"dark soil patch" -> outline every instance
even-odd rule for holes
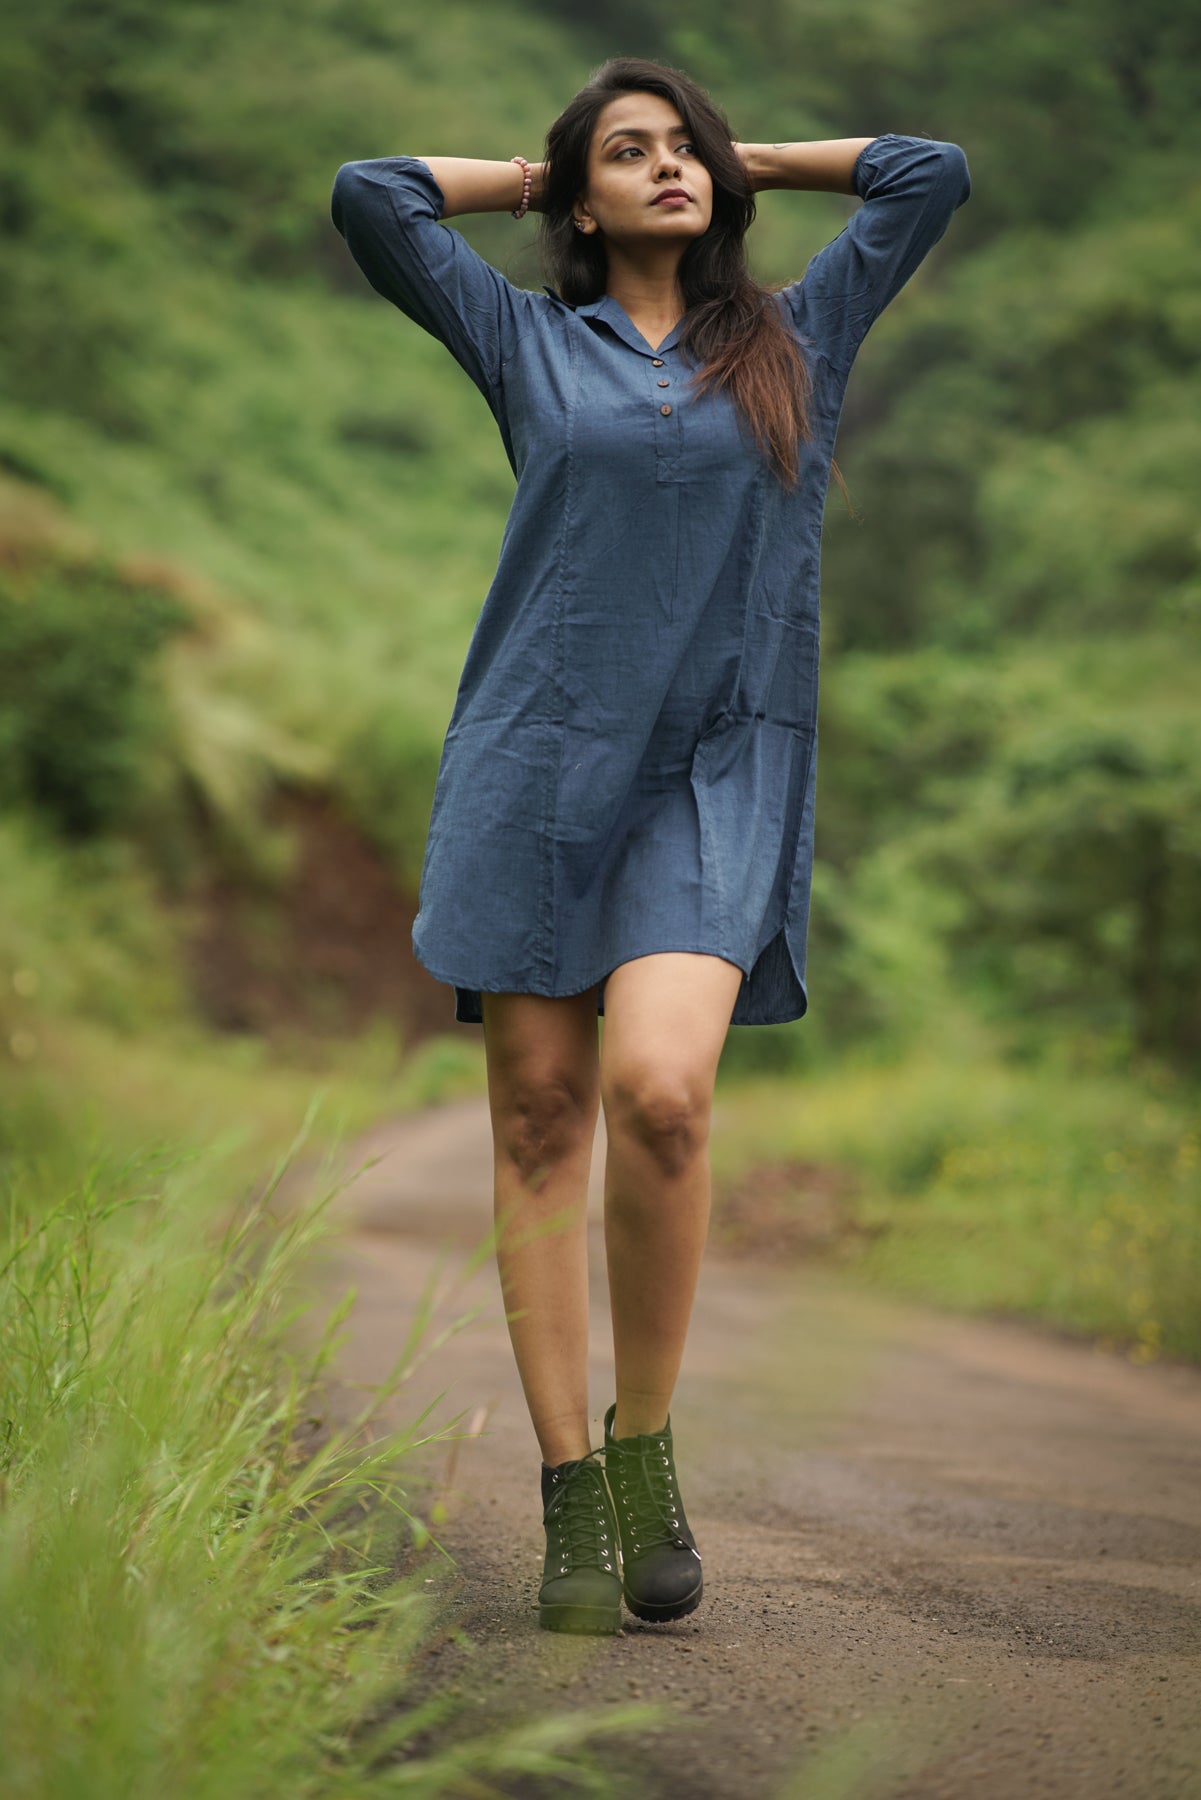
[[[217,870],[200,881],[188,900],[193,922],[188,958],[193,989],[205,1017],[219,1029],[274,1036],[352,1036],[379,1017],[397,1024],[407,1044],[454,1027],[454,993],[423,970],[411,951],[411,930],[417,907],[416,897],[400,883],[383,854],[322,795],[283,791],[275,798],[266,823],[271,829],[286,828],[296,845],[289,875],[278,886],[256,888],[234,874]]]
[[[881,1229],[860,1222],[855,1203],[860,1187],[858,1175],[845,1167],[800,1160],[751,1166],[732,1181],[714,1183],[711,1240],[727,1255],[776,1258],[824,1256],[837,1259],[851,1255]]]

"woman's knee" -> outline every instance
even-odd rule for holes
[[[629,1065],[606,1073],[603,1096],[608,1135],[624,1136],[648,1153],[665,1175],[681,1174],[707,1146],[711,1106],[711,1084],[694,1071],[682,1066]]]
[[[561,1073],[537,1073],[530,1071],[510,1077],[492,1097],[493,1134],[497,1153],[510,1160],[524,1183],[535,1183],[538,1177],[590,1144],[595,1129],[597,1104],[595,1089],[586,1081]]]

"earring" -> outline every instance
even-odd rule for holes
[[[586,228],[583,222],[577,219],[574,222],[577,229],[584,232]]]

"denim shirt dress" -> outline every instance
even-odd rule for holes
[[[445,197],[425,162],[406,155],[344,164],[333,183],[332,219],[372,287],[445,345],[487,400],[518,483],[494,574],[471,639],[437,775],[412,942],[419,961],[456,992],[455,1019],[479,1023],[481,990],[565,996],[596,986],[602,1013],[604,977],[627,959],[669,950],[715,954],[744,971],[731,1023],[781,1023],[803,1015],[816,776],[820,533],[835,437],[849,370],[868,329],[921,263],[971,189],[965,154],[956,144],[886,133],[869,143],[855,161],[852,184],[863,203],[843,229],[773,301],[798,338],[812,377],[812,440],[801,445],[798,487],[781,485],[727,393],[691,395],[679,324],[653,349],[611,296],[573,308],[552,291],[519,289],[440,220]]]

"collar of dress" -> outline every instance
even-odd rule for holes
[[[577,317],[599,320],[610,327],[626,345],[640,354],[649,358],[662,357],[665,352],[675,347],[682,322],[678,322],[657,347],[652,347],[633,324],[628,315],[618,302],[606,294],[598,300],[572,309]],[[561,305],[568,305],[554,289],[545,286],[544,291]]]

